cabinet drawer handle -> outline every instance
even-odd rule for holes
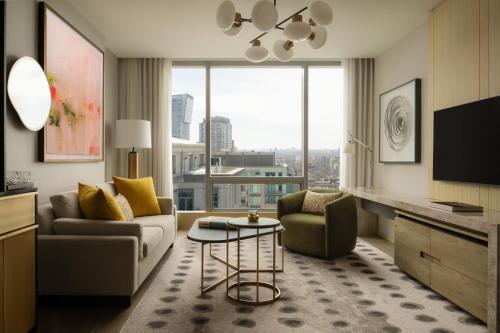
[[[420,257],[424,259],[429,260],[433,262],[441,263],[441,260],[425,252],[421,251],[420,252]]]

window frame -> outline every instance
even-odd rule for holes
[[[176,60],[172,62],[172,68],[204,68],[205,72],[205,143],[205,206],[207,212],[217,211],[221,209],[214,209],[213,202],[213,185],[219,184],[299,184],[301,190],[306,189],[308,185],[308,147],[309,125],[308,121],[309,107],[309,67],[342,67],[341,60],[315,61],[292,61],[285,63],[274,61],[268,61],[261,63],[252,63],[245,61],[192,61]],[[270,177],[260,176],[213,176],[211,173],[211,134],[210,127],[212,113],[211,110],[211,68],[233,68],[235,67],[253,67],[257,68],[268,67],[290,67],[301,68],[303,77],[302,84],[302,176],[274,176]],[[271,210],[265,208],[260,210]]]

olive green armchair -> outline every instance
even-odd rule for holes
[[[357,235],[357,216],[356,205],[354,197],[350,194],[342,192],[342,196],[326,205],[325,210],[325,215],[317,215],[307,214],[302,212],[302,206],[306,192],[305,190],[282,197],[278,202],[278,217],[285,229],[278,239],[279,244],[295,252],[318,257],[329,258],[334,258],[342,256],[352,251],[355,247]],[[321,189],[311,191],[319,193],[325,193],[340,192],[337,190]]]

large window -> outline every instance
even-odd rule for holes
[[[339,169],[339,151],[341,127],[342,89],[343,72],[338,63],[316,64],[306,63],[251,65],[244,63],[198,63],[174,63],[172,78],[172,118],[174,177],[174,194],[179,210],[222,210],[275,209],[280,196],[310,187],[338,187]]]
[[[309,96],[308,121],[309,125],[308,158],[308,187],[313,188],[339,188],[340,152],[342,126],[343,90],[343,69],[339,67],[309,67],[309,73],[308,88]]]
[[[206,108],[205,67],[175,67],[172,71],[172,163],[174,200],[179,210],[206,210],[205,144],[201,142],[199,135],[199,125],[205,117]]]

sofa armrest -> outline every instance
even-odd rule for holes
[[[284,196],[278,200],[278,211],[277,216],[280,220],[282,216],[287,215],[293,213],[297,213],[301,211],[306,192],[305,190]]]
[[[325,206],[325,229],[326,237],[325,242],[327,257],[335,257],[343,255],[351,251],[355,247],[357,236],[357,210],[354,197],[350,194],[345,194],[340,198],[335,200]]]
[[[176,215],[176,208],[174,204],[172,199],[167,197],[157,197],[158,203],[160,207],[161,213],[161,214],[166,215]]]
[[[77,235],[100,236],[132,236],[137,238],[139,247],[138,252],[140,258],[143,257],[142,249],[143,229],[141,224],[134,222],[113,221],[101,220],[80,219],[68,218],[61,218],[53,221],[52,223],[55,234],[60,235]]]
[[[38,287],[40,295],[86,295],[90,296],[103,295],[109,295],[132,296],[138,287],[138,241],[136,236],[93,236],[71,235],[38,235],[37,239],[38,271]]]

